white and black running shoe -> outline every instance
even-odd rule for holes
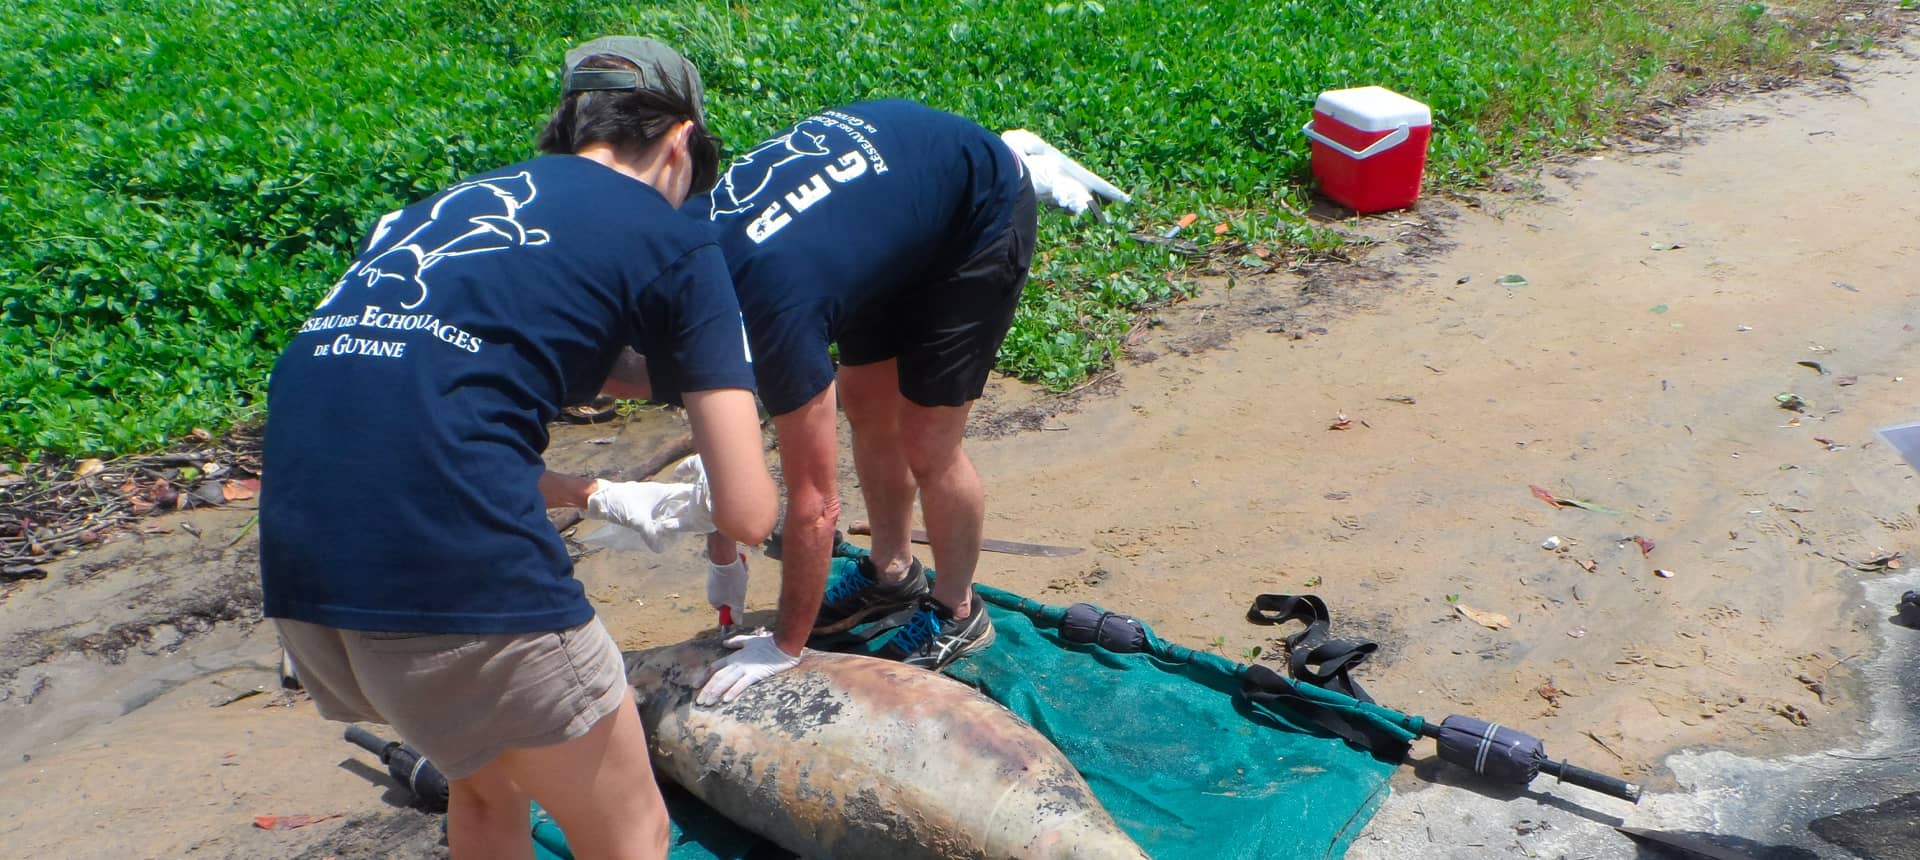
[[[976,593],[970,590],[971,612],[965,619],[956,619],[952,612],[929,594],[909,620],[877,654],[881,658],[893,660],[937,672],[962,656],[989,647],[995,638],[995,632],[984,604]]]

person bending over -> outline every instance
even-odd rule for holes
[[[778,499],[764,460],[741,319],[721,251],[707,229],[674,208],[713,184],[718,148],[705,129],[699,75],[678,53],[650,39],[598,39],[567,52],[561,101],[538,138],[540,157],[472,177],[376,221],[355,260],[293,337],[271,374],[261,502],[261,573],[265,607],[322,715],[333,720],[387,722],[451,778],[448,842],[455,858],[531,857],[526,802],[536,800],[555,817],[581,858],[664,857],[669,826],[617,645],[597,619],[544,507],[574,504],[601,518],[628,525],[651,517],[658,485],[598,481],[544,470],[547,427],[565,405],[590,399],[626,346],[643,353],[653,398],[685,406],[710,482],[702,506],[719,532],[749,543],[764,539],[774,525]]]

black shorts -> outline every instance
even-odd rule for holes
[[[841,365],[856,366],[898,358],[899,389],[904,397],[920,406],[961,406],[980,397],[997,358],[999,348],[1009,330],[1028,277],[1037,233],[1036,198],[1024,175],[1006,227],[953,270],[900,297],[867,324],[844,332],[838,339]]]

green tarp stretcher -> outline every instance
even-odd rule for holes
[[[1076,766],[1119,825],[1149,854],[1159,860],[1211,858],[1340,858],[1385,798],[1397,755],[1372,755],[1325,727],[1334,722],[1403,744],[1413,738],[1402,715],[1330,690],[1299,684],[1283,699],[1241,696],[1246,667],[1226,659],[1165,642],[1139,623],[1145,646],[1139,653],[1118,653],[1094,643],[1069,641],[1060,629],[1067,610],[980,585],[998,635],[993,646],[955,663],[946,673],[998,700],[1050,739]],[[673,860],[741,860],[792,856],[729,823],[688,794],[669,786]],[[571,858],[559,829],[536,810],[533,832],[537,853],[543,858]],[[851,561],[837,559],[836,574]]]
[[[1073,762],[1119,825],[1154,858],[1339,858],[1387,795],[1387,781],[1395,766],[1347,744],[1291,709],[1251,705],[1241,696],[1240,665],[1221,657],[1164,642],[1147,630],[1145,651],[1120,655],[1094,644],[1066,642],[1058,626],[1066,610],[982,586],[999,637],[993,647],[952,665],[947,674],[978,688],[1021,716],[1048,738]]]

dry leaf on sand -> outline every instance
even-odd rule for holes
[[[1463,616],[1487,628],[1496,630],[1511,627],[1511,620],[1503,614],[1475,609],[1463,604],[1455,604],[1454,608]]]

